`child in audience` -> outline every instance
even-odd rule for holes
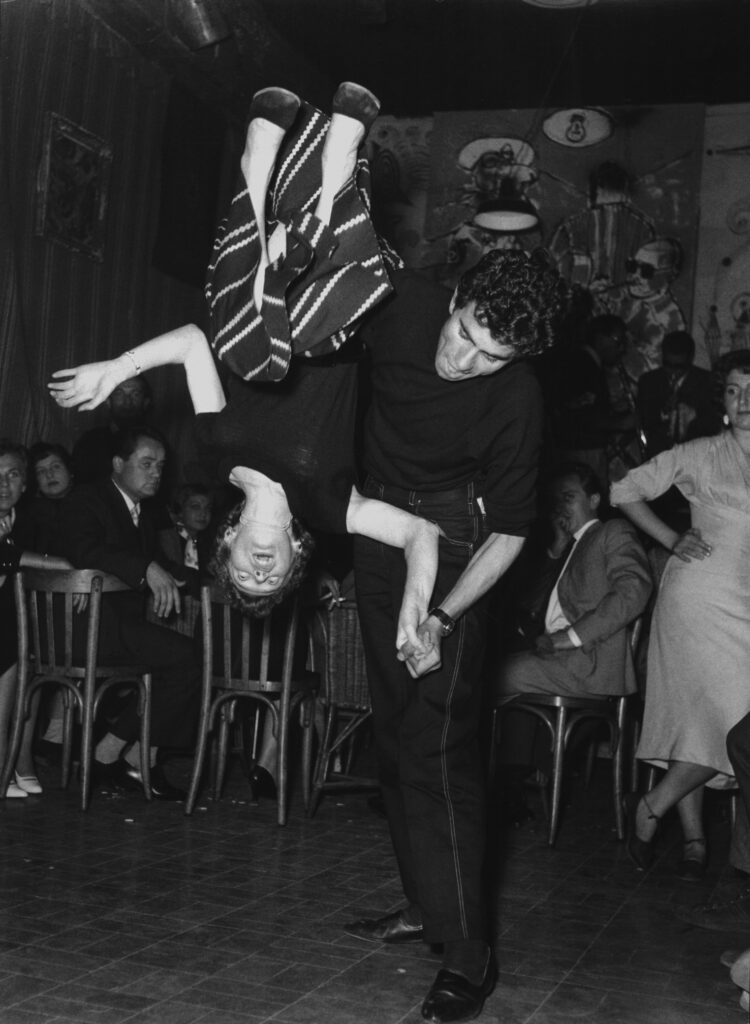
[[[160,621],[181,633],[192,636],[198,612],[198,602],[201,582],[205,575],[210,552],[210,541],[208,529],[212,521],[213,509],[213,495],[211,489],[199,483],[188,483],[177,489],[169,509],[174,526],[159,532],[159,541],[174,577],[185,582],[184,596],[191,600],[183,600],[180,614],[173,614],[167,622]]]
[[[170,561],[186,570],[205,571],[208,553],[206,549],[207,538],[206,531],[211,522],[213,510],[213,498],[211,490],[202,484],[188,483],[177,489],[169,510],[174,523],[172,528],[161,531],[160,540],[163,551]]]

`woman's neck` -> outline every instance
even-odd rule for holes
[[[745,454],[746,456],[750,457],[750,431],[746,430],[739,430],[732,427],[732,434],[738,444]]]
[[[283,486],[259,471],[243,467],[234,467],[228,480],[244,492],[245,501],[241,516],[242,523],[252,521],[286,528],[290,523],[292,515]]]

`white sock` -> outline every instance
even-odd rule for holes
[[[43,740],[60,745],[63,741],[63,720],[55,718],[50,720],[46,730],[43,736]]]
[[[126,744],[123,740],[108,732],[96,746],[94,756],[96,761],[105,764],[111,764],[118,760],[122,751]]]
[[[314,214],[327,226],[330,220],[334,198],[351,177],[355,170],[359,148],[365,134],[365,128],[359,120],[340,113],[333,113],[327,133],[321,157],[322,177],[321,190]]]

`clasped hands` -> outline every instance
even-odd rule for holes
[[[397,646],[397,659],[405,664],[412,678],[418,678],[439,668],[441,664],[441,642],[443,637],[441,624],[433,617],[428,615],[415,627],[407,626],[399,631]]]

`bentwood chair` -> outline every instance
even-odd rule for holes
[[[618,839],[623,841],[625,833],[623,806],[623,770],[625,751],[627,708],[631,695],[574,697],[548,694],[529,693],[502,699],[492,711],[490,756],[489,761],[490,779],[494,778],[497,716],[503,709],[526,712],[534,716],[544,724],[550,736],[552,756],[552,772],[550,782],[548,845],[554,846],[559,828],[566,753],[576,727],[585,720],[598,720],[607,726],[609,734],[609,751],[612,761],[612,788],[615,820]],[[634,660],[639,642],[642,620],[639,616],[629,627],[629,642],[626,656]]]
[[[233,609],[219,587],[204,585],[201,591],[201,621],[203,652],[202,698],[197,742],[190,788],[185,807],[185,814],[192,814],[201,782],[210,734],[215,731],[218,735],[212,798],[219,799],[223,787],[229,743],[230,728],[235,721],[238,701],[249,701],[272,716],[273,731],[277,744],[277,775],[278,825],[286,825],[288,796],[289,728],[292,714],[300,710],[303,737],[302,764],[304,805],[309,806],[313,727],[313,705],[318,680],[315,674],[295,667],[300,608],[296,600],[276,608],[262,620],[245,616]]]
[[[312,817],[324,792],[348,789],[378,789],[377,779],[352,774],[355,735],[372,715],[356,601],[344,600],[316,610],[311,631],[313,665],[321,674],[321,687],[318,700],[324,711],[323,737],[318,751],[313,778],[313,791],[308,812]]]
[[[106,694],[113,689],[136,688],[139,698],[141,767],[145,797],[151,800],[149,757],[151,705],[151,676],[146,665],[103,665],[98,663],[102,596],[130,590],[128,586],[116,577],[96,570],[25,570],[17,573],[14,581],[18,631],[18,681],[13,725],[9,747],[9,756],[0,778],[0,793],[5,793],[20,747],[24,727],[37,693],[44,687],[62,688],[64,713],[63,728],[62,787],[68,786],[70,773],[74,717],[79,720],[81,727],[80,767],[81,773],[81,809],[86,810],[89,804],[92,772],[94,720]]]

